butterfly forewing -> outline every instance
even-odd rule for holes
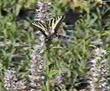
[[[52,26],[52,30],[54,30],[54,33],[57,33],[58,29],[62,23],[63,17],[64,16],[61,16],[57,18]]]

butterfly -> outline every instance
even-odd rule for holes
[[[43,35],[47,38],[51,36],[58,35],[56,34],[60,32],[60,34],[62,30],[63,32],[63,29],[59,29],[61,26],[62,22],[64,18],[63,16],[59,16],[61,17],[54,18],[49,20],[49,21],[44,22],[38,21],[34,21],[36,22],[32,23],[37,29],[41,31]]]
[[[62,24],[64,17],[65,16],[59,16],[61,17],[54,18],[49,21],[44,22],[38,21],[34,22],[33,24],[39,31],[40,29],[40,31],[45,37],[45,41],[47,45],[51,43],[50,42],[54,39],[60,40],[61,41],[65,44],[69,44],[70,40],[71,42],[71,37],[69,37],[66,35],[66,31],[64,31]]]

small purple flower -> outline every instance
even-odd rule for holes
[[[62,85],[63,83],[64,85],[65,78],[62,76],[57,76],[55,80],[55,84],[58,86]]]

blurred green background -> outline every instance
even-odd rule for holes
[[[54,87],[52,87],[51,81],[56,77],[66,72],[67,74],[67,80],[65,84],[67,85],[67,91],[70,91],[74,89],[80,88],[80,82],[79,78],[85,78],[88,71],[87,64],[88,59],[89,61],[90,55],[90,50],[92,47],[91,41],[95,39],[102,39],[104,43],[104,47],[107,51],[108,54],[107,59],[110,60],[109,55],[110,57],[110,4],[105,2],[101,0],[49,0],[43,0],[50,3],[51,1],[53,9],[51,13],[52,13],[53,17],[56,17],[61,15],[65,15],[65,19],[64,21],[66,24],[66,29],[64,28],[66,31],[70,31],[74,34],[72,36],[73,38],[72,43],[70,43],[68,47],[64,47],[60,45],[62,44],[58,42],[53,42],[51,47],[50,50],[45,52],[44,56],[48,62],[47,67],[47,73],[46,71],[47,76],[48,86],[46,84],[44,91],[48,91],[48,87],[50,91],[54,91]],[[33,21],[37,2],[41,0],[0,0],[0,91],[7,91],[4,87],[4,72],[9,68],[7,67],[12,67],[14,66],[18,71],[21,78],[27,79],[27,77],[29,73],[29,69],[33,47],[36,43],[35,31],[33,27],[31,25],[31,21]],[[70,25],[74,25],[71,28]]]

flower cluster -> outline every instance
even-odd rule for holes
[[[37,13],[35,16],[35,21],[39,21],[44,22],[50,20],[51,16],[50,9],[51,11],[51,3],[39,2],[38,2],[36,11]]]
[[[8,91],[21,91],[25,89],[26,89],[25,82],[21,80],[18,80],[17,74],[15,70],[13,69],[9,69],[11,70],[7,70],[6,74],[5,72],[4,83],[6,85],[4,85]]]
[[[107,78],[109,70],[108,62],[106,58],[105,60],[105,56],[107,55],[106,49],[105,51],[102,46],[102,42],[100,40],[99,43],[95,41],[95,42],[92,43],[96,46],[95,47],[92,52],[92,57],[90,61],[89,62],[90,66],[89,75],[89,82],[90,86],[89,87],[90,91],[98,91],[96,90],[101,91],[109,91],[110,89],[108,85],[108,81]]]
[[[29,76],[30,78],[31,84],[30,82],[31,87],[34,87],[29,91],[42,91],[42,88],[45,81],[45,72],[44,74],[45,69],[45,65],[46,61],[44,60],[43,55],[45,48],[45,37],[42,33],[41,31],[37,31],[36,33],[38,40],[37,38],[37,43],[35,47],[34,46],[34,50],[32,56],[31,67],[30,72],[31,70],[31,75]],[[35,21],[39,21],[44,23],[44,22],[48,21],[48,20],[50,16],[48,11],[50,10],[50,4],[48,3],[42,2],[38,2],[38,9],[36,10],[37,12],[35,17]]]

